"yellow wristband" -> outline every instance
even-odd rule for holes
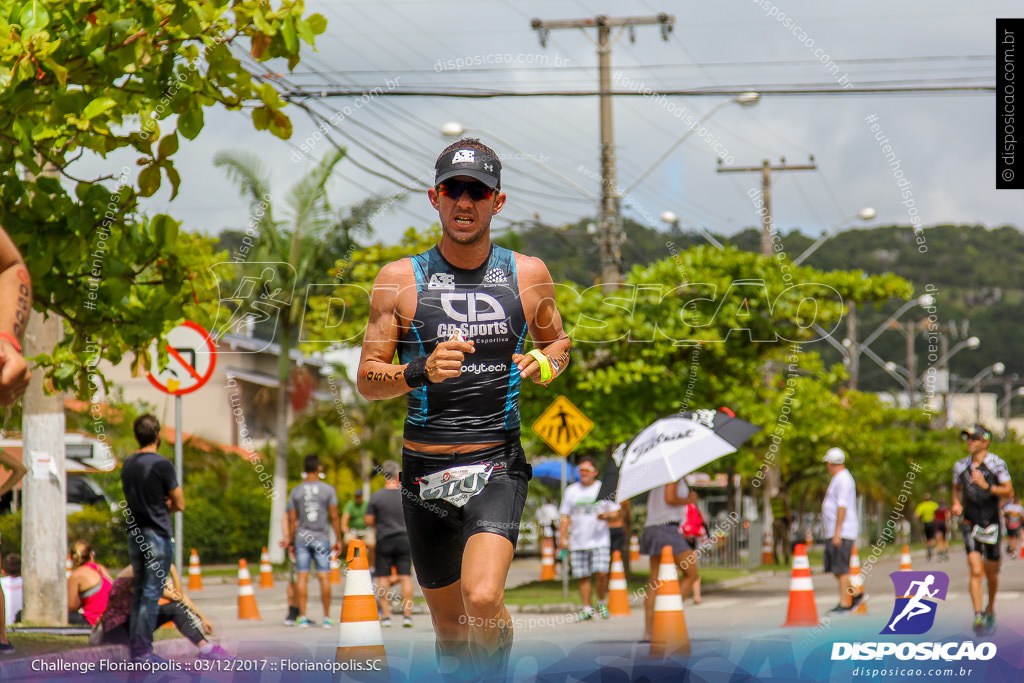
[[[533,349],[526,354],[536,359],[540,367],[541,377],[541,382],[547,382],[551,380],[553,376],[551,364],[550,360],[547,355],[538,349]]]

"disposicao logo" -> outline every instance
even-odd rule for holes
[[[886,635],[898,634],[903,635],[925,634],[934,624],[938,600],[945,600],[949,584],[949,578],[946,573],[935,571],[900,571],[891,573],[890,577],[894,584],[896,599],[892,614],[881,634]]]
[[[938,601],[946,599],[949,583],[949,576],[943,572],[901,571],[889,574],[894,586],[896,599],[893,611],[881,635],[916,635],[926,633],[934,624]],[[849,660],[879,660],[892,656],[900,660],[933,661],[988,661],[997,655],[997,646],[990,642],[976,643],[972,641],[949,641],[945,642],[834,642],[831,654],[832,661]]]

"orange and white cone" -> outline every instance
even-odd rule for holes
[[[188,592],[199,592],[203,591],[202,584],[201,568],[197,550],[193,548],[190,555],[188,574]]]
[[[786,622],[782,626],[789,627],[817,626],[819,622],[811,576],[810,567],[805,544],[797,544],[794,549],[792,572],[789,603]]]
[[[772,545],[774,541],[770,532],[765,535],[762,547],[762,552],[761,565],[770,565],[774,564],[774,555]]]
[[[332,553],[330,564],[329,583],[331,585],[341,585],[342,581],[340,569],[341,565],[340,558]]]
[[[908,545],[903,545],[901,554],[899,571],[912,571],[912,565],[909,547]]]
[[[850,563],[850,581],[852,592],[854,596],[863,591],[864,580],[861,571],[861,565],[855,544],[852,548]],[[866,601],[862,601],[853,612],[855,614],[868,614],[867,609]]]
[[[662,550],[658,571],[658,586],[655,598],[653,624],[650,653],[651,657],[664,657],[672,655],[690,653],[690,644],[684,614],[682,597],[680,593],[677,573],[671,546],[665,546]]]
[[[631,612],[628,595],[628,587],[620,551],[616,550],[613,553],[608,588],[608,608],[610,616],[630,616]]]
[[[238,605],[238,619],[251,620],[261,620],[259,613],[249,572],[246,559],[239,559],[239,565],[238,576],[239,582]]]
[[[640,562],[640,552],[639,539],[637,535],[633,534],[630,538],[629,552],[630,554],[630,563]]]
[[[1024,559],[1024,543],[1021,544],[1020,559]],[[947,553],[948,555],[948,550]]]
[[[273,569],[269,559],[269,555],[266,547],[263,547],[261,554],[260,568],[259,585],[260,588],[274,588]]]
[[[549,536],[544,536],[541,541],[541,564],[540,581],[555,580],[555,556],[554,539]]]
[[[70,552],[68,553],[66,559],[66,580],[69,579],[73,571],[73,565]]]
[[[386,655],[373,584],[367,561],[365,543],[361,540],[354,540],[348,545],[345,588],[341,611],[338,646],[336,652],[336,662],[356,660],[386,659]]]

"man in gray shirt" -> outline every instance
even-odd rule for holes
[[[290,493],[286,509],[288,524],[288,536],[294,546],[297,574],[298,627],[308,627],[315,624],[306,617],[308,580],[311,564],[315,563],[317,571],[324,614],[323,628],[331,628],[333,624],[330,617],[331,589],[329,579],[330,552],[341,553],[342,540],[336,493],[333,488],[320,480],[323,469],[316,454],[305,457],[303,480]],[[330,527],[334,529],[335,543],[331,546]]]
[[[382,626],[390,626],[390,602],[392,595],[392,585],[391,568],[395,566],[401,588],[403,609],[403,627],[412,628],[411,612],[413,589],[411,574],[411,560],[409,540],[405,523],[399,479],[400,467],[396,461],[387,461],[379,468],[385,478],[385,487],[372,494],[368,503],[365,516],[366,525],[375,527],[377,540],[375,569],[381,606]]]

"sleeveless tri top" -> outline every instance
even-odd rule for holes
[[[527,323],[520,299],[514,252],[492,244],[490,255],[482,265],[472,270],[461,269],[447,262],[436,247],[412,258],[417,290],[417,309],[410,327],[399,339],[399,360],[404,364],[421,355],[429,355],[440,341],[448,341],[457,330],[475,343],[475,352],[466,355],[460,376],[413,389],[408,395],[404,437],[411,441],[434,444],[471,444],[518,440],[520,429],[519,396],[521,380],[511,355],[523,352]]]

